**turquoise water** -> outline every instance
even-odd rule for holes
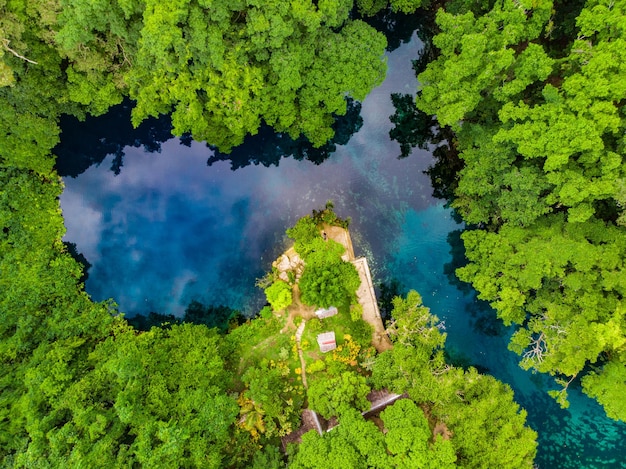
[[[457,235],[463,229],[439,200],[433,198],[430,180],[423,172],[432,162],[431,153],[417,149],[406,159],[398,160],[399,145],[389,139],[392,92],[412,93],[417,85],[411,66],[421,43],[415,38],[388,55],[389,73],[386,81],[363,102],[359,113],[344,124],[347,137],[322,153],[267,132],[248,140],[237,152],[233,163],[201,143],[167,137],[168,121],[154,122],[133,133],[119,116],[103,125],[103,136],[89,135],[76,125],[66,127],[61,152],[66,188],[61,198],[67,229],[65,240],[74,243],[92,265],[85,287],[95,300],[113,298],[128,315],[155,312],[180,316],[192,300],[209,305],[226,305],[252,315],[264,304],[262,292],[253,285],[288,242],[283,232],[299,218],[332,198],[338,215],[350,218],[356,253],[368,256],[376,282],[398,279],[404,289],[418,289],[427,305],[445,324],[450,352],[457,362],[476,365],[513,386],[518,401],[528,410],[530,425],[540,433],[537,465],[542,468],[625,468],[621,447],[626,435],[626,426],[609,421],[598,406],[574,389],[571,393],[572,406],[567,410],[560,409],[544,392],[552,385],[548,379],[517,368],[516,356],[506,350],[509,331],[498,323],[489,307],[476,300],[472,289],[454,279],[453,269],[463,258]],[[73,148],[68,141],[79,137],[94,143],[92,153]]]

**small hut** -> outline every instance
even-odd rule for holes
[[[318,335],[317,338],[318,344],[322,353],[323,353],[336,349],[336,340],[334,331],[329,332],[325,332]]]
[[[338,312],[337,308],[333,306],[332,306],[327,309],[318,309],[315,313],[317,317],[317,318],[322,319],[336,315]]]

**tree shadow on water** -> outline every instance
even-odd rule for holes
[[[502,336],[507,333],[507,329],[502,322],[497,316],[495,311],[486,301],[475,298],[472,302],[468,303],[465,310],[470,314],[471,318],[470,323],[475,332],[482,335],[491,337],[498,336]],[[456,270],[461,267],[465,266],[468,262],[465,256],[465,250],[461,236],[464,231],[459,229],[450,232],[447,237],[447,241],[450,247],[451,261],[443,265],[443,270],[450,284],[466,295],[476,296],[474,288],[468,283],[461,281],[456,275]]]
[[[403,44],[410,42],[414,32],[416,31],[419,38],[423,41],[422,32],[424,32],[432,20],[430,20],[430,13],[421,9],[411,14],[395,13],[388,8],[385,8],[373,16],[369,17],[360,17],[360,19],[384,34],[387,40],[387,44],[386,51],[392,52]]]
[[[378,287],[376,290],[376,295],[378,299],[379,310],[384,323],[386,325],[388,321],[392,319],[393,303],[393,299],[398,296],[404,297],[407,293],[407,289],[397,278],[391,278],[390,280],[379,283]]]
[[[336,117],[332,127],[335,132],[334,136],[328,143],[316,149],[304,136],[295,140],[283,133],[277,133],[268,125],[262,125],[257,134],[246,136],[243,143],[235,148],[228,154],[222,153],[215,149],[213,154],[207,161],[208,167],[219,161],[230,161],[232,171],[251,165],[278,166],[281,158],[290,156],[299,161],[307,160],[317,165],[322,163],[329,158],[339,145],[346,145],[353,134],[357,132],[363,125],[363,120],[360,114],[361,110],[361,103],[348,98],[347,103],[347,111],[345,115]]]
[[[114,155],[111,169],[116,175],[120,173],[123,164],[124,148],[128,146],[141,147],[147,152],[160,152],[162,143],[172,138],[172,129],[171,120],[168,115],[162,115],[158,118],[147,118],[137,128],[133,128],[131,121],[131,111],[134,104],[129,100],[125,100],[121,104],[111,107],[107,113],[99,117],[87,116],[83,122],[74,117],[65,115],[60,118],[61,137],[60,142],[52,151],[57,157],[55,166],[60,176],[65,177],[76,177],[85,171],[94,164],[99,165],[109,155]]]
[[[127,318],[128,322],[138,330],[147,331],[154,327],[171,327],[171,325],[186,323],[203,324],[210,328],[217,328],[220,333],[226,333],[230,328],[243,323],[245,319],[240,312],[224,305],[205,305],[193,299],[187,307],[182,317],[177,317],[171,314],[163,314],[155,312],[151,312],[147,315],[137,315]]]

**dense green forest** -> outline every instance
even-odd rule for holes
[[[436,123],[445,134],[453,133],[454,152],[443,152],[439,164],[452,164],[461,169],[447,183],[453,207],[472,228],[462,235],[469,264],[456,272],[459,278],[474,285],[482,299],[489,300],[504,323],[517,325],[509,347],[521,356],[520,366],[556,376],[561,388],[550,393],[563,405],[567,405],[567,387],[574,379],[581,378],[584,393],[597,399],[610,417],[626,421],[626,346],[625,273],[626,245],[626,166],[623,160],[626,124],[624,110],[626,94],[626,1],[539,1],[481,2],[451,2],[450,12],[437,12],[438,33],[432,41],[437,56],[418,77],[422,86],[416,107],[426,115],[436,114]]]
[[[288,364],[292,345],[287,334],[280,335],[280,315],[267,308],[259,318],[226,331],[188,322],[142,331],[130,326],[112,302],[92,303],[80,282],[82,271],[61,240],[64,229],[58,198],[64,187],[54,168],[53,147],[59,142],[59,116],[100,115],[127,96],[135,102],[132,119],[135,126],[148,116],[171,113],[175,134],[188,133],[227,152],[265,123],[295,138],[302,135],[318,146],[331,139],[333,118],[346,112],[346,98],[361,99],[385,77],[385,37],[364,20],[382,9],[410,12],[426,3],[418,0],[295,0],[291,1],[219,0],[54,0],[38,2],[0,0],[0,292],[0,457],[6,467],[284,467],[325,467],[320,455],[338,452],[354,467],[532,467],[536,435],[524,426],[525,414],[513,403],[511,389],[489,377],[445,363],[443,336],[416,293],[394,300],[393,350],[368,355],[365,339],[353,360],[330,359],[306,392],[298,387],[297,369]],[[463,236],[469,263],[457,273],[490,301],[504,322],[518,327],[509,346],[523,357],[520,365],[556,376],[563,387],[554,396],[565,405],[567,384],[580,377],[584,391],[601,403],[611,418],[626,420],[626,319],[623,295],[626,284],[624,137],[626,1],[456,0],[429,5],[436,13],[436,34],[418,65],[422,87],[407,113],[433,133],[432,142],[448,142],[445,151],[436,152],[443,177],[441,190],[471,228]],[[283,455],[278,449],[280,438],[298,425],[298,412],[306,402],[346,423],[322,438],[311,432]],[[365,390],[382,388],[409,395],[380,414],[386,434],[361,416]],[[354,281],[346,266],[331,262],[345,282],[332,291],[349,308]],[[267,361],[249,350],[268,336],[286,341],[271,348],[282,355]],[[280,283],[267,297],[277,310],[290,301]],[[310,275],[310,302],[326,302]],[[302,247],[320,242],[293,234]],[[313,254],[325,261],[332,251]]]

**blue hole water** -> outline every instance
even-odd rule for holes
[[[411,63],[421,46],[416,36],[388,55],[389,72],[385,82],[367,97],[347,133],[355,132],[322,155],[265,130],[236,150],[231,162],[202,143],[167,137],[169,129],[163,121],[143,130],[145,139],[135,138],[123,118],[98,121],[120,126],[101,138],[81,131],[80,125],[65,127],[59,165],[67,175],[61,201],[67,229],[65,240],[74,243],[92,265],[85,287],[95,301],[113,298],[129,316],[154,312],[180,316],[192,300],[208,305],[226,305],[252,316],[264,303],[263,293],[254,285],[288,243],[283,232],[299,218],[333,199],[338,215],[350,218],[356,252],[369,258],[375,281],[399,280],[404,290],[417,289],[433,312],[444,322],[448,336],[447,347],[457,362],[475,365],[511,385],[518,401],[528,412],[529,424],[540,433],[537,465],[541,468],[624,468],[625,425],[608,419],[601,408],[574,388],[570,393],[571,408],[561,410],[545,392],[554,385],[549,378],[522,371],[517,365],[518,357],[507,350],[509,331],[502,326],[489,306],[476,300],[474,290],[454,278],[453,269],[463,255],[458,235],[463,228],[439,200],[433,198],[430,178],[422,172],[433,162],[430,152],[416,149],[407,159],[398,159],[399,145],[389,139],[392,93],[414,93],[417,85]],[[73,149],[81,138],[95,142],[92,152],[82,153]],[[281,158],[283,152],[296,156]]]

